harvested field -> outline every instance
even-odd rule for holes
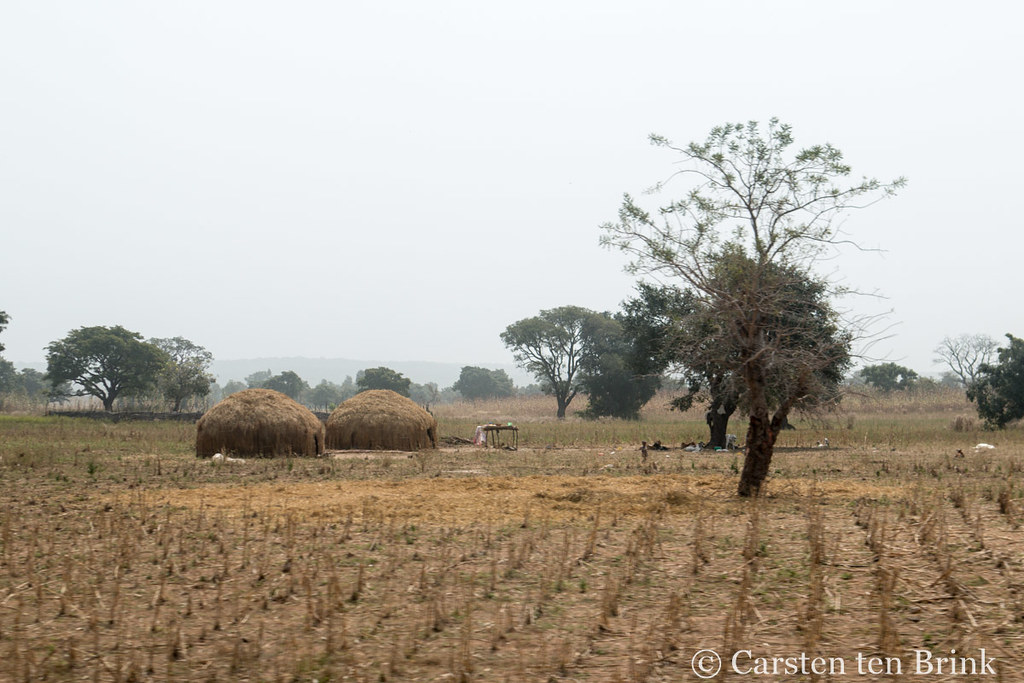
[[[0,417],[0,675],[0,681],[107,681],[696,681],[694,653],[713,648],[726,662],[716,681],[747,679],[732,669],[732,653],[741,672],[775,656],[783,671],[754,677],[774,681],[815,679],[783,670],[801,656],[844,668],[817,680],[1019,680],[1024,654],[1024,509],[1020,491],[1024,433],[955,432],[945,411],[838,419],[783,435],[765,497],[755,502],[734,497],[740,454],[672,450],[653,454],[656,470],[624,439],[578,446],[587,424],[538,424],[545,438],[516,452],[461,447],[416,453],[352,452],[341,458],[258,459],[222,464],[194,458],[191,426]],[[996,671],[986,677],[934,669],[953,650]],[[653,421],[620,427],[652,434],[699,429],[691,415],[678,425]],[[819,433],[829,435],[831,449],[814,448]],[[997,448],[976,453],[969,447],[982,440]],[[887,666],[890,671],[858,672],[858,666]],[[919,657],[933,670],[915,673]]]

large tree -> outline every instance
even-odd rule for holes
[[[112,411],[116,398],[143,394],[155,385],[159,374],[167,360],[166,354],[156,346],[144,341],[141,336],[120,326],[93,326],[73,330],[63,339],[50,343],[47,348],[47,379],[55,390],[67,381],[73,384],[71,395],[83,396],[88,395],[98,398],[106,411]]]
[[[716,313],[701,306],[693,292],[670,286],[657,287],[648,283],[638,285],[639,296],[626,302],[624,319],[637,347],[645,350],[649,372],[665,372],[679,377],[687,391],[672,400],[673,407],[686,411],[697,401],[706,402],[710,447],[726,446],[728,422],[732,414],[747,403],[744,383],[735,370],[735,360],[730,349],[719,342],[720,321]],[[764,325],[768,338],[772,339],[792,328],[791,320],[803,320],[807,328],[802,336],[792,336],[787,343],[795,347],[802,343],[815,352],[827,349],[815,362],[807,393],[793,407],[807,411],[818,410],[833,406],[840,396],[840,386],[850,365],[849,336],[835,325],[835,313],[830,311],[823,283],[799,277],[796,273],[781,274],[785,284],[785,307],[766,316]],[[776,370],[768,377],[767,390],[770,408],[775,409],[786,397],[790,380],[787,373]]]
[[[659,193],[675,183],[684,183],[678,199],[671,200],[652,213],[626,194],[616,222],[605,224],[602,241],[633,256],[631,270],[676,282],[693,291],[714,329],[713,337],[726,365],[742,381],[749,418],[746,439],[747,452],[737,491],[743,496],[758,495],[767,476],[777,435],[795,406],[812,392],[824,359],[831,364],[834,352],[848,353],[848,349],[832,349],[833,339],[816,339],[816,328],[838,326],[837,314],[828,303],[831,286],[810,272],[815,261],[845,241],[834,223],[845,211],[891,194],[904,183],[902,179],[886,184],[873,179],[847,182],[852,169],[844,163],[841,151],[826,143],[793,151],[792,129],[773,118],[764,130],[758,123],[728,124],[713,129],[705,141],[678,147],[664,137],[651,136],[652,143],[678,155],[678,170],[652,190]],[[811,283],[825,294],[799,315],[789,315],[787,304],[792,287],[801,282]],[[807,314],[819,319],[808,325]]]
[[[582,415],[593,418],[607,416],[633,420],[639,419],[641,409],[655,393],[661,384],[661,369],[653,366],[644,346],[632,335],[627,327],[627,316],[620,314],[615,315],[599,314],[591,317],[584,326],[583,335],[587,350],[581,364],[580,384],[588,399],[588,406]]]
[[[690,409],[699,398],[707,403],[706,419],[710,431],[708,445],[712,447],[725,447],[729,419],[738,407],[740,388],[730,365],[720,363],[716,353],[713,329],[705,323],[707,316],[701,315],[699,299],[690,290],[641,282],[638,286],[638,296],[624,302],[623,325],[633,340],[635,352],[642,359],[648,374],[670,374],[678,377],[686,391],[672,400],[672,408],[684,411]]]
[[[976,403],[979,415],[989,427],[1002,429],[1011,422],[1024,418],[1024,340],[1007,333],[1008,345],[997,349],[997,362],[984,364],[979,367],[975,381],[968,387],[967,394],[969,399]]]
[[[214,356],[208,350],[182,337],[150,339],[150,343],[161,349],[167,355],[167,360],[158,377],[158,388],[166,399],[170,401],[174,412],[180,411],[182,403],[193,396],[203,397],[209,394],[214,378],[208,371]]]
[[[500,369],[495,370],[474,366],[465,366],[461,369],[459,379],[451,386],[454,390],[459,392],[464,398],[472,401],[491,398],[503,398],[515,395],[515,388],[511,379],[505,371]]]
[[[557,405],[557,418],[564,418],[568,406],[581,389],[580,372],[586,349],[584,330],[588,320],[599,314],[587,309],[575,306],[565,306],[541,311],[539,315],[520,320],[508,326],[500,336],[505,346],[512,351],[515,362],[535,376],[544,392],[555,397]]]
[[[945,337],[940,344],[934,351],[937,357],[935,362],[945,364],[965,389],[971,387],[978,377],[982,365],[989,364],[995,358],[998,342],[985,334],[963,334],[956,337]]]

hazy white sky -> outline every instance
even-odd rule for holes
[[[777,117],[793,125],[798,145],[829,141],[843,150],[857,175],[910,178],[900,197],[850,215],[843,226],[861,245],[886,249],[885,255],[849,253],[829,264],[848,284],[889,297],[852,302],[863,313],[891,309],[894,336],[872,351],[925,373],[937,371],[931,352],[943,336],[968,332],[1024,335],[1021,289],[1022,80],[1024,8],[1012,2],[551,2],[126,2],[62,3],[8,0],[0,6],[0,304],[13,318],[0,339],[15,362],[41,361],[48,343],[83,325],[123,325],[148,337],[186,336],[223,359],[274,356],[411,359],[480,364],[511,361],[498,335],[511,322],[566,303],[613,311],[634,289],[622,256],[599,247],[599,224],[614,219],[623,192],[638,193],[671,172],[674,157],[646,143],[652,131],[681,143],[703,139],[714,124]]]

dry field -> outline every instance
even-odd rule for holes
[[[734,497],[742,454],[672,450],[651,454],[657,469],[640,463],[639,439],[678,445],[702,435],[700,415],[669,413],[655,404],[640,423],[552,421],[553,403],[483,404],[438,408],[441,433],[468,437],[478,421],[517,421],[521,427],[519,452],[460,446],[423,454],[357,453],[322,459],[284,459],[215,464],[192,456],[193,425],[102,423],[54,418],[0,417],[0,681],[697,681],[713,663],[695,652],[713,649],[725,662],[715,680],[915,680],[927,681],[1024,680],[1024,508],[1018,478],[1024,466],[1024,431],[980,432],[962,398],[951,394],[907,399],[852,398],[843,414],[803,423],[780,438],[767,495],[757,502]],[[997,448],[974,451],[982,440]]]

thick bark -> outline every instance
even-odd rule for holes
[[[103,406],[105,411],[109,412],[113,412],[113,406],[115,397],[109,395],[102,398]]]
[[[738,489],[739,496],[750,497],[759,495],[762,485],[768,474],[773,452],[776,434],[771,430],[771,422],[767,419],[767,415],[756,416],[751,414],[746,439],[746,454]]]
[[[768,475],[775,442],[781,429],[788,423],[788,416],[799,397],[805,394],[804,384],[802,381],[797,390],[784,401],[770,418],[766,402],[754,400],[751,412],[746,444],[747,451],[738,489],[739,496],[750,497],[759,495],[764,481]],[[765,396],[763,392],[758,395],[762,400]]]
[[[708,443],[708,448],[726,448],[726,438],[730,413],[725,414],[714,412],[709,415],[710,439]]]
[[[750,359],[744,365],[743,373],[750,404],[750,414],[746,442],[746,454],[738,488],[739,496],[749,497],[759,495],[762,485],[768,474],[776,436],[772,429],[774,421],[770,419],[766,389],[766,378],[764,368],[756,350],[760,345],[750,344],[746,357]]]
[[[578,393],[575,389],[564,394],[556,391],[555,396],[557,404],[557,419],[564,419],[565,417],[568,406]]]

